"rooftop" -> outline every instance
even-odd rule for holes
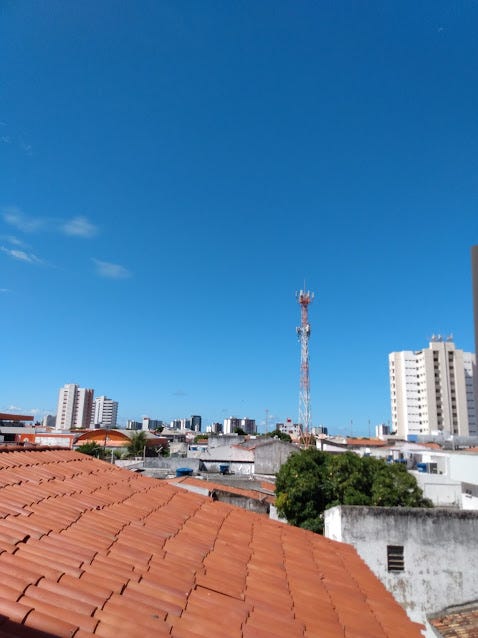
[[[359,557],[352,547],[180,489],[169,484],[135,474],[79,453],[63,449],[9,449],[0,453],[0,637],[26,635],[26,627],[54,636],[121,638],[151,637],[196,638],[313,638],[418,638],[422,633]]]
[[[192,477],[182,477],[167,480],[169,483],[181,487],[188,489],[189,486],[202,489],[212,495],[217,492],[223,492],[271,504],[275,504],[275,496],[253,489],[245,489],[241,487],[237,487],[229,484],[216,482],[209,480],[199,479]]]
[[[447,609],[441,613],[429,618],[430,623],[437,633],[437,636],[442,636],[442,638],[476,638],[478,635],[478,603],[475,601],[474,603],[461,607]]]

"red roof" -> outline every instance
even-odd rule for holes
[[[433,442],[428,442],[424,443],[421,443],[419,444],[427,448],[437,450],[441,450],[442,448],[442,446],[437,443]]]
[[[347,438],[347,445],[352,446],[375,447],[383,447],[387,446],[387,442],[380,439],[356,438]]]
[[[28,635],[22,625],[52,636],[120,638],[171,638],[339,638],[420,638],[420,626],[410,621],[403,610],[364,563],[352,547],[180,489],[165,482],[140,476],[80,453],[64,450],[19,450],[0,453],[0,636]]]
[[[21,415],[5,413],[0,413],[0,420],[5,421],[14,421],[18,422],[29,421],[33,421],[34,417],[31,415]]]
[[[195,477],[182,477],[180,478],[170,479],[168,482],[172,484],[176,484],[186,487],[189,485],[206,490],[211,494],[218,491],[257,500],[271,504],[275,504],[275,497],[257,490],[240,488],[232,485],[224,484],[212,481],[194,478]]]
[[[445,638],[475,638],[478,634],[478,608],[476,604],[453,610],[449,610],[428,619],[437,634]]]

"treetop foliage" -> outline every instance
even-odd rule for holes
[[[278,429],[277,429],[265,434],[266,437],[278,438],[283,441],[290,442],[291,442],[292,438],[288,434],[283,432]]]
[[[388,464],[384,460],[371,457],[361,457],[352,452],[333,454],[311,448],[292,454],[277,474],[276,487],[276,503],[279,514],[287,519],[289,523],[320,533],[323,532],[325,510],[336,505],[403,506],[408,507],[432,507],[432,502],[425,498],[414,477],[408,473],[404,464]]]

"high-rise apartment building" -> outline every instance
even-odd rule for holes
[[[256,430],[256,423],[254,419],[245,418],[241,419],[234,417],[230,417],[223,420],[223,430],[224,434],[229,434],[234,433],[237,429],[243,430],[247,434],[255,434]]]
[[[91,423],[92,427],[99,428],[116,428],[117,421],[118,403],[104,396],[100,396],[94,400],[93,405]]]
[[[478,434],[476,411],[476,399],[474,387],[475,365],[475,355],[456,349],[451,337],[444,339],[439,336],[432,338],[428,348],[416,351],[393,352],[389,356],[389,365],[392,423],[394,432],[405,439],[410,435],[425,435],[440,432],[465,436]]]
[[[473,295],[474,317],[474,325],[475,347],[475,355],[478,350],[478,245],[474,245],[471,249],[472,279]]]
[[[190,421],[191,419],[191,428],[192,430],[197,432],[201,432],[202,424],[202,419],[200,415],[192,415]]]
[[[94,394],[94,389],[79,388],[77,384],[66,384],[59,392],[58,404],[56,422],[56,429],[67,430],[74,428],[89,428]]]

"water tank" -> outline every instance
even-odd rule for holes
[[[219,467],[220,473],[223,474],[228,474],[229,472],[229,464],[220,464]]]
[[[176,477],[178,477],[191,476],[193,473],[193,469],[187,467],[183,467],[181,468],[177,468],[176,471]]]

